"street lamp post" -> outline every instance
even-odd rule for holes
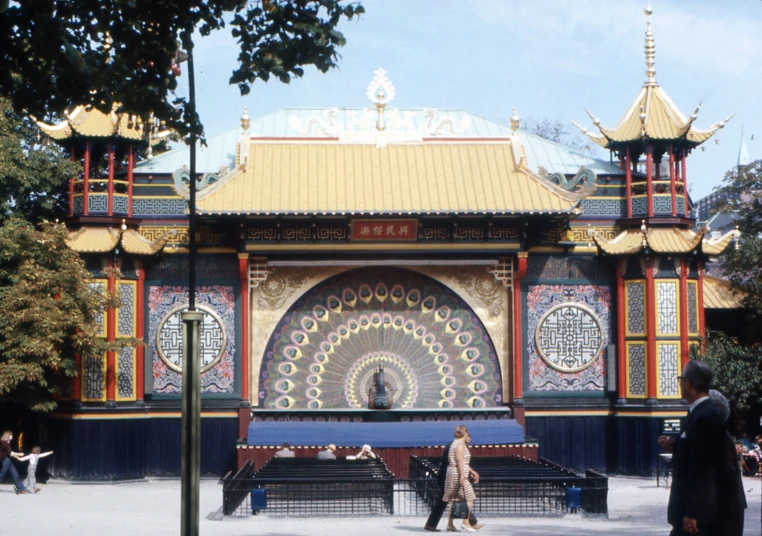
[[[196,108],[192,32],[190,27],[185,45],[188,54],[189,98],[188,106],[191,120],[190,143],[189,250],[189,308],[181,316],[183,324],[183,356],[181,444],[181,536],[199,536],[200,482],[200,407],[201,401],[200,378],[200,326],[203,316],[195,307],[196,276],[196,127]]]

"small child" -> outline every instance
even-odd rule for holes
[[[38,446],[34,446],[30,455],[16,458],[20,461],[29,461],[29,465],[27,473],[27,479],[26,488],[33,493],[37,493],[41,491],[41,489],[36,487],[36,471],[39,459],[53,454],[53,451],[41,453],[41,448]]]

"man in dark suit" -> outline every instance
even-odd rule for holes
[[[681,433],[677,440],[662,435],[657,442],[665,451],[673,452],[673,478],[668,507],[668,522],[674,527],[670,536],[700,535],[705,536],[719,536],[730,512],[738,506],[738,500],[744,501],[743,488],[739,490],[728,473],[726,432],[723,421],[711,400],[708,393],[713,377],[711,369],[702,362],[694,360],[685,365],[682,375],[678,377],[683,397],[690,405],[689,414],[682,426]]]
[[[437,483],[438,490],[436,500],[429,517],[424,527],[426,531],[436,532],[440,532],[437,526],[448,504],[442,500],[444,495],[447,470],[449,463],[449,453],[452,442],[445,447],[438,474]],[[478,529],[483,525],[479,525],[475,516],[471,510],[469,517],[469,522],[470,526]]]

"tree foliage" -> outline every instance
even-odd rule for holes
[[[19,403],[34,411],[51,411],[55,406],[55,396],[70,393],[72,377],[77,374],[74,354],[99,356],[108,350],[115,350],[124,345],[136,345],[134,338],[109,344],[100,338],[95,320],[105,307],[113,306],[117,297],[94,291],[89,284],[90,277],[80,256],[65,245],[66,228],[62,225],[43,223],[37,227],[20,218],[10,218],[0,229],[0,309],[3,313],[0,317],[0,401]]]
[[[0,0],[0,50],[4,51],[0,71],[0,94],[8,97],[15,108],[43,118],[77,104],[91,104],[108,113],[114,103],[120,103],[124,110],[147,117],[150,112],[184,135],[195,122],[186,100],[175,96],[180,48],[192,49],[194,29],[204,36],[228,26],[238,45],[238,66],[231,75],[230,83],[238,85],[242,94],[247,94],[255,81],[274,77],[285,83],[304,74],[304,65],[313,65],[323,73],[336,65],[339,47],[346,41],[336,27],[343,18],[350,19],[364,12],[362,5],[334,0],[134,0],[26,0],[10,2]]]
[[[731,281],[735,289],[743,293],[745,305],[758,315],[762,315],[762,159],[745,166],[740,166],[726,173],[723,186],[718,191],[727,194],[728,201],[718,210],[733,211],[735,217],[734,222],[742,233],[738,249],[728,248],[724,254],[723,259],[725,276]]]
[[[722,333],[718,333],[709,340],[705,351],[699,358],[711,367],[714,373],[714,387],[724,394],[733,408],[743,412],[762,405],[762,344],[756,344],[746,345]]]
[[[71,161],[62,149],[56,145],[41,145],[36,138],[36,128],[29,118],[20,116],[13,111],[8,100],[0,97],[0,223],[13,214],[33,222],[38,221],[42,218],[52,220],[65,217],[68,213],[68,179],[78,173],[80,169],[79,164]]]
[[[587,154],[592,154],[592,141],[579,133],[577,130],[572,128],[565,123],[556,119],[531,117],[521,121],[521,128],[527,132],[560,144],[579,152]]]

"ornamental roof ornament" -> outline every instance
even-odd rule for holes
[[[588,129],[572,122],[583,134],[602,147],[615,150],[624,144],[645,140],[681,141],[690,149],[705,142],[718,130],[723,128],[732,115],[721,121],[716,122],[707,129],[697,129],[692,125],[697,118],[700,104],[688,118],[683,114],[659,85],[655,77],[655,46],[654,37],[651,27],[651,16],[653,11],[649,4],[644,12],[647,18],[644,49],[646,64],[646,80],[637,96],[616,126],[609,128],[602,126],[600,120],[590,112],[586,110],[601,136],[592,134]]]

